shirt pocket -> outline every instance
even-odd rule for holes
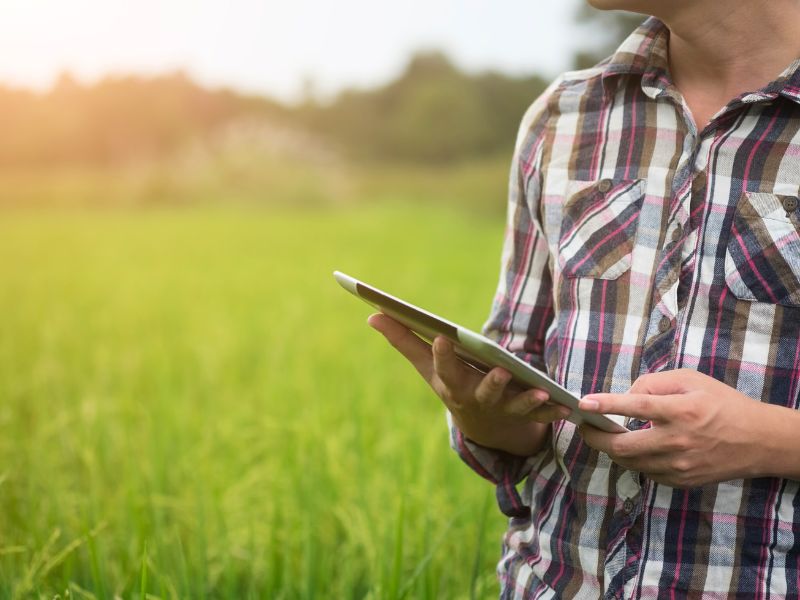
[[[644,196],[645,181],[641,179],[612,180],[604,179],[596,182],[573,181],[567,186],[566,201],[563,207],[558,247],[558,262],[562,274],[568,278],[616,279],[630,268],[638,223]]]
[[[791,306],[800,306],[800,202],[797,197],[765,193],[745,192],[738,203],[726,251],[725,266],[726,283],[733,294],[739,299]]]

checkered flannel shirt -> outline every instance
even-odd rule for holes
[[[682,97],[670,81],[667,57],[668,29],[652,17],[636,30],[610,59],[591,69],[564,74],[529,108],[521,126],[511,173],[509,209],[499,288],[484,332],[512,351],[542,369],[575,394],[626,391],[640,374],[686,367],[710,375],[756,400],[799,409],[800,372],[800,59],[764,88],[734,98],[699,132]],[[621,467],[585,444],[570,422],[554,423],[547,446],[535,456],[520,459],[474,444],[451,424],[451,444],[473,469],[496,484],[499,506],[511,519],[498,569],[504,598],[794,598],[800,594],[800,482],[777,478],[737,480],[689,489],[674,489]],[[625,423],[631,429],[647,425],[633,420]]]

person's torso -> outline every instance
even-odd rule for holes
[[[798,410],[800,404],[800,104],[779,94],[766,99],[744,97],[711,127],[697,135],[674,94],[645,91],[641,77],[625,78],[607,95],[599,76],[563,85],[552,98],[539,169],[539,218],[548,242],[554,293],[554,318],[546,337],[545,356],[549,374],[578,395],[601,391],[625,392],[640,374],[685,367],[710,375],[752,398]],[[531,520],[514,521],[506,540],[518,556],[499,569],[527,570],[534,589],[564,597],[578,597],[592,589],[591,580],[626,597],[653,597],[671,592],[729,595],[760,590],[773,599],[800,595],[800,482],[771,478],[733,481],[686,490],[661,486],[618,466],[585,445],[570,422],[556,425],[551,448],[528,479],[524,495],[534,508]]]

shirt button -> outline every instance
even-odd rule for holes
[[[793,212],[797,209],[798,205],[798,198],[789,196],[783,199],[783,206],[787,213]]]
[[[608,179],[602,179],[598,184],[598,190],[602,193],[606,193],[611,189],[612,185],[611,181]]]
[[[659,322],[658,326],[659,332],[663,333],[669,330],[671,325],[671,321],[667,316],[662,316]]]
[[[677,242],[680,238],[682,236],[683,230],[680,224],[679,223],[673,231],[672,236],[672,241]]]
[[[623,506],[623,510],[626,514],[630,514],[633,510],[634,509],[634,505],[633,501],[629,498],[624,501]]]

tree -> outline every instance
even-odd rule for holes
[[[303,110],[303,118],[312,128],[337,143],[354,156],[372,159],[432,163],[443,163],[476,156],[510,152],[519,122],[526,109],[544,88],[546,82],[537,77],[516,78],[493,72],[474,74],[464,73],[442,53],[429,51],[414,54],[400,78],[385,86],[374,90],[344,92],[331,104],[314,111]]]

